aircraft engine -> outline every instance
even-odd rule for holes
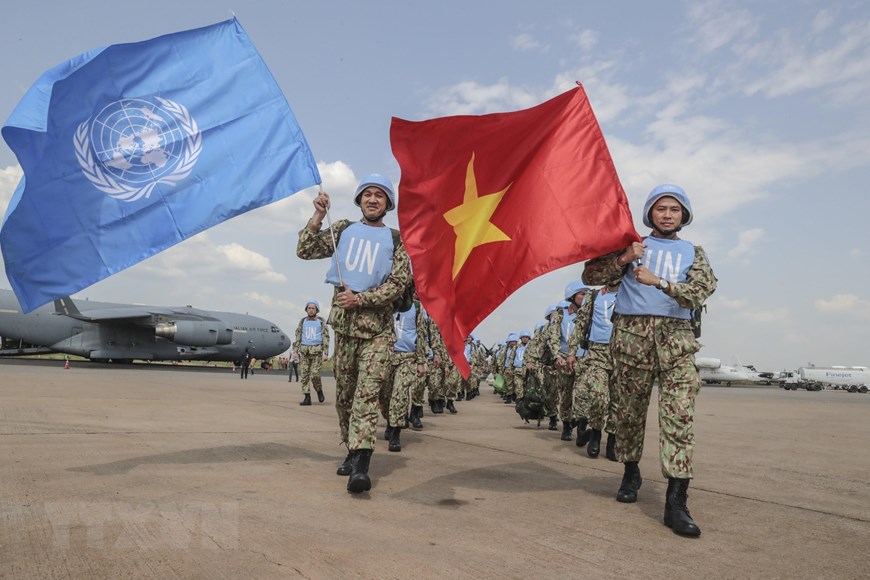
[[[717,369],[721,368],[721,360],[716,358],[702,357],[697,357],[695,363],[698,368]]]
[[[158,324],[155,330],[156,336],[162,337],[179,344],[204,347],[220,344],[229,344],[232,340],[232,328],[227,328],[215,321],[175,321],[171,322]]]

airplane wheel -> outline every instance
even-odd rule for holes
[[[848,390],[851,393],[856,393],[858,390],[857,386],[853,385],[851,385]]]
[[[862,394],[866,394],[870,389],[865,385],[861,385],[859,388],[859,390]]]

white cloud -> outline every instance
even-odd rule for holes
[[[587,29],[583,29],[571,35],[570,40],[583,50],[588,51],[595,47],[599,38],[599,34],[593,30]]]
[[[259,252],[251,250],[236,242],[225,244],[215,245],[211,242],[207,233],[201,233],[159,254],[143,263],[142,268],[151,274],[165,278],[215,280],[219,285],[221,279],[227,280],[242,277],[264,282],[287,282],[287,277],[273,269],[270,259]]]
[[[480,114],[513,110],[527,108],[542,101],[540,93],[523,88],[513,86],[504,79],[495,84],[485,85],[472,81],[464,81],[445,88],[438,91],[425,102],[428,112],[433,116],[464,115]]]
[[[739,310],[744,308],[748,304],[747,300],[743,299],[731,299],[725,296],[714,296],[714,299],[717,304],[729,309],[735,310]]]
[[[695,2],[690,5],[688,16],[689,20],[689,27],[695,32],[692,36],[692,41],[703,53],[709,53],[717,50],[736,41],[754,36],[759,26],[748,11],[726,8],[725,4],[714,0],[703,2]]]
[[[732,258],[736,258],[744,255],[753,250],[756,243],[764,237],[764,230],[760,228],[755,228],[739,232],[738,241],[735,247],[728,252],[728,256]]]
[[[827,8],[819,11],[813,21],[812,26],[812,30],[814,34],[819,34],[829,29],[835,21],[835,15],[833,10]]]
[[[0,221],[5,213],[9,202],[23,174],[21,167],[17,165],[13,165],[0,169]]]
[[[816,309],[824,313],[841,313],[863,319],[870,319],[870,300],[865,300],[858,297],[853,294],[836,294],[827,300],[818,298],[815,302]]]
[[[522,33],[515,36],[511,39],[511,44],[514,49],[522,52],[538,49],[542,47],[541,43],[536,40],[531,34],[526,33]]]
[[[788,322],[790,318],[789,310],[786,306],[774,309],[747,311],[742,312],[737,315],[739,318],[754,324],[767,324],[781,322]]]

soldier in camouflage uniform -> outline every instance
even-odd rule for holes
[[[304,397],[300,405],[305,406],[311,406],[310,386],[313,386],[317,394],[319,403],[323,403],[325,399],[322,388],[321,373],[322,363],[328,359],[329,338],[329,330],[323,318],[319,316],[319,303],[315,300],[310,300],[305,307],[307,316],[300,321],[296,331],[293,346],[294,357],[301,367],[302,371],[302,382],[301,386]]]
[[[578,366],[576,355],[568,356],[568,365],[575,369],[576,377],[574,387],[574,417],[588,418],[589,430],[582,434],[578,424],[577,445],[581,447],[588,441],[587,455],[595,459],[599,455],[602,430],[606,430],[608,434],[606,449],[607,458],[616,462],[614,428],[610,387],[610,380],[612,372],[612,357],[610,351],[610,340],[612,328],[611,316],[619,287],[619,279],[599,291],[595,291],[588,296],[578,312],[574,329],[568,344],[569,352],[574,352],[588,339],[586,355],[582,358],[583,364]]]
[[[395,327],[397,339],[392,352],[392,388],[388,404],[389,410],[388,425],[385,437],[389,442],[388,451],[401,452],[400,432],[406,424],[409,408],[410,395],[416,384],[422,384],[425,373],[426,356],[428,349],[425,333],[425,321],[422,307],[415,293],[411,309],[395,315]]]
[[[616,454],[626,467],[617,496],[618,502],[635,503],[642,480],[638,466],[642,453],[646,417],[653,384],[658,379],[660,443],[662,473],[668,480],[663,522],[676,533],[697,537],[701,531],[690,515],[687,506],[687,492],[692,472],[694,403],[701,386],[694,355],[700,348],[692,329],[692,309],[698,309],[715,290],[717,281],[702,248],[676,237],[681,228],[691,223],[693,215],[689,200],[683,188],[669,184],[655,187],[648,197],[643,210],[644,224],[653,229],[650,236],[619,251],[592,260],[586,264],[582,280],[591,284],[601,284],[622,276],[622,283],[615,307],[615,318],[611,349],[613,360],[613,392],[616,398]]]
[[[395,339],[393,323],[393,302],[399,298],[411,281],[410,261],[398,233],[384,226],[383,221],[386,212],[395,208],[395,193],[390,179],[374,173],[361,181],[355,194],[355,202],[362,210],[362,221],[352,223],[346,219],[332,225],[331,231],[320,229],[329,205],[329,197],[322,191],[314,200],[315,214],[299,234],[297,254],[301,259],[321,259],[335,255],[327,275],[327,282],[335,286],[329,322],[335,332],[336,407],[342,440],[349,452],[337,471],[338,475],[349,475],[347,490],[356,493],[370,490],[371,484],[368,469],[375,442],[380,391],[386,388],[390,370],[390,352]],[[337,249],[333,249],[332,236],[336,239]]]
[[[559,416],[563,424],[562,441],[572,441],[573,415],[574,371],[567,365],[567,358],[570,354],[568,348],[568,339],[573,329],[573,320],[580,305],[588,290],[578,281],[569,284],[565,291],[565,300],[559,303],[559,307],[551,316],[552,323],[548,328],[548,334],[547,338],[550,348],[556,357],[555,364],[556,391],[559,398]]]
[[[504,376],[505,392],[505,404],[515,403],[517,398],[515,390],[513,368],[513,361],[516,355],[518,336],[514,333],[510,333],[507,338],[507,342],[505,350],[505,357],[501,361],[500,373]]]
[[[427,372],[426,376],[427,392],[427,397],[433,414],[442,414],[446,403],[444,391],[445,375],[445,362],[448,358],[440,330],[434,320],[427,316],[426,329],[430,352],[427,358]]]

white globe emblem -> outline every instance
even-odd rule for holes
[[[195,121],[183,105],[155,96],[153,101],[144,99],[123,99],[108,104],[94,117],[80,124],[74,136],[76,155],[85,176],[96,188],[119,200],[130,202],[149,196],[158,184],[174,185],[189,175],[201,151],[201,136]]]

